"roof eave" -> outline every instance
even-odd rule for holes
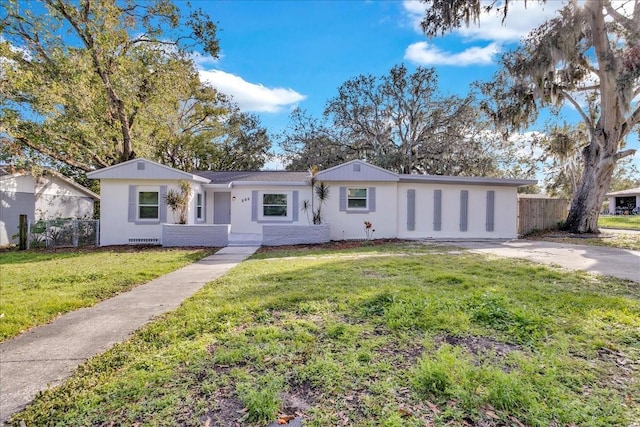
[[[444,176],[436,175],[400,175],[400,182],[412,182],[435,183],[449,184],[468,185],[508,186],[517,187],[535,185],[539,182],[537,180],[521,179],[486,178],[476,177]]]

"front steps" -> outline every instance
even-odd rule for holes
[[[242,233],[229,233],[228,238],[228,247],[260,246],[262,245],[262,234]]]

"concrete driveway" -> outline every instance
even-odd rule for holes
[[[553,265],[572,270],[581,270],[602,275],[640,282],[640,251],[635,251],[615,248],[559,243],[545,241],[525,240],[513,240],[509,241],[460,241],[452,244],[468,249],[474,252],[512,258],[520,258],[548,265]]]

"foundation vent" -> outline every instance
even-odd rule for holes
[[[128,241],[129,244],[160,244],[160,239],[158,238],[129,238]]]

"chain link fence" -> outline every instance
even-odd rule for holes
[[[99,246],[99,220],[86,220],[70,218],[60,218],[60,219],[29,221],[27,235],[27,249],[38,248],[78,247],[85,246]]]

